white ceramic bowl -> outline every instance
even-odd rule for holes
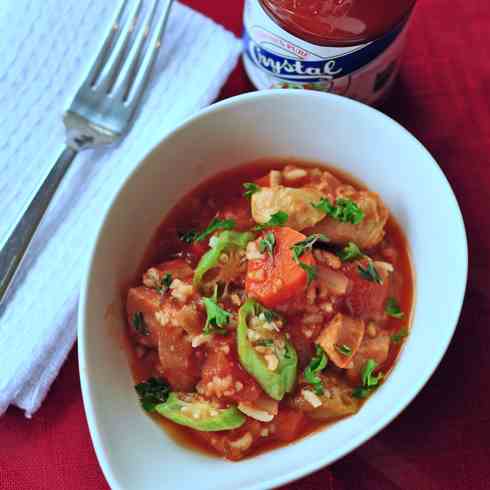
[[[84,404],[92,438],[100,464],[109,483],[115,489],[249,489],[270,488],[302,476],[336,460],[369,439],[401,412],[426,383],[444,355],[457,323],[464,295],[467,273],[467,244],[462,216],[450,186],[436,163],[420,143],[399,125],[378,111],[345,98],[313,92],[280,90],[247,94],[215,104],[184,122],[151,151],[127,180],[113,202],[96,239],[81,292],[78,339],[80,370]],[[380,194],[404,229],[408,239],[416,273],[415,310],[412,332],[392,374],[358,414],[288,446],[236,463],[205,455],[177,445],[139,406],[125,351],[119,346],[118,335],[126,328],[119,286],[134,274],[151,237],[165,214],[183,194],[203,179],[223,169],[259,158],[282,156],[330,163],[349,172]],[[110,304],[112,313],[106,314]]]

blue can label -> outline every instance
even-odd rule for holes
[[[276,24],[265,12],[257,0],[246,0],[244,22],[244,59],[245,67],[251,80],[259,89],[275,87],[310,88],[342,94],[373,104],[384,95],[395,78],[398,67],[398,59],[402,51],[406,24],[401,25],[377,40],[357,46],[339,47],[317,46],[295,37]]]

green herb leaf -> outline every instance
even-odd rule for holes
[[[329,242],[329,239],[325,235],[321,234],[313,234],[308,236],[305,240],[296,243],[290,248],[293,252],[293,259],[297,262],[303,254],[312,250],[314,244],[319,241],[325,243]]]
[[[338,252],[338,255],[344,263],[345,262],[352,261],[356,259],[364,257],[363,256],[363,254],[357,245],[353,242],[349,242],[342,250]]]
[[[350,347],[345,344],[340,344],[342,345],[336,344],[335,345],[335,349],[341,354],[345,356],[351,356],[352,354],[352,350]]]
[[[355,398],[359,399],[363,399],[367,398],[370,392],[369,390],[362,387],[358,387],[353,390],[352,395]]]
[[[380,380],[382,379],[383,375],[384,374],[380,373],[376,376],[373,375],[373,372],[377,366],[377,362],[372,359],[368,359],[364,365],[362,369],[361,374],[362,384],[364,388],[373,388],[379,385]]]
[[[303,254],[312,250],[314,244],[319,241],[324,242],[328,242],[329,240],[325,235],[321,234],[315,234],[308,236],[305,240],[298,242],[291,247],[293,260],[304,270],[307,272],[308,281],[308,285],[315,279],[316,275],[316,266],[307,264],[300,260],[300,258]]]
[[[288,214],[282,211],[275,212],[277,213],[272,214],[270,218],[266,223],[257,225],[254,229],[254,230],[259,231],[268,228],[278,226],[284,226],[288,219]]]
[[[226,328],[229,322],[231,315],[229,312],[221,308],[218,304],[217,292],[218,290],[216,285],[215,287],[213,297],[209,298],[203,298],[202,300],[206,310],[207,318],[203,331],[205,335],[216,333],[222,335],[226,335],[228,332]]]
[[[309,365],[304,369],[304,375],[306,382],[312,385],[314,390],[317,395],[323,395],[324,389],[322,381],[318,374],[325,369],[328,363],[328,358],[322,347],[316,344],[315,354],[310,361]]]
[[[404,313],[402,312],[396,299],[392,297],[391,297],[387,299],[385,307],[385,312],[390,316],[398,319],[402,319],[404,317]]]
[[[243,186],[245,190],[245,193],[243,194],[245,198],[250,199],[253,194],[259,191],[260,191],[260,186],[254,183],[244,183]]]
[[[379,386],[380,381],[383,377],[383,373],[380,372],[377,376],[373,375],[373,371],[377,368],[377,362],[372,359],[368,359],[365,363],[361,371],[362,386],[358,387],[352,392],[352,396],[356,398],[361,399],[367,398],[371,391]]]
[[[275,236],[273,232],[268,232],[259,242],[259,243],[258,247],[260,252],[262,253],[266,250],[272,257],[276,241]]]
[[[263,313],[265,318],[266,322],[270,323],[275,320],[282,320],[282,318],[279,314],[272,310],[268,309],[264,307],[261,307],[261,309],[260,313]]]
[[[198,235],[198,232],[194,230],[190,230],[186,232],[179,232],[178,235],[179,239],[184,242],[188,244],[192,244],[195,240],[197,235]]]
[[[135,389],[140,399],[142,406],[146,411],[150,412],[154,410],[155,406],[166,401],[170,392],[170,386],[164,381],[155,377],[151,377],[145,382],[135,385]]]
[[[160,288],[159,286],[158,291],[162,294],[166,292],[169,288],[173,280],[173,278],[171,274],[167,272],[163,276],[160,281]]]
[[[309,286],[311,283],[316,277],[317,271],[316,266],[307,264],[301,261],[298,261],[298,265],[304,270],[306,271],[307,275],[307,285]]]
[[[233,219],[224,219],[214,218],[210,223],[203,231],[199,233],[195,230],[191,230],[183,233],[179,233],[179,239],[186,243],[191,244],[196,241],[201,241],[203,240],[216,231],[221,229],[226,230],[230,230],[234,228],[236,223]]]
[[[343,223],[358,224],[364,219],[364,213],[353,200],[342,198],[337,198],[334,206],[327,198],[323,198],[317,203],[312,203],[313,207],[323,212],[327,215]]]
[[[404,338],[406,338],[409,334],[408,330],[404,329],[401,329],[396,333],[392,335],[391,336],[390,338],[393,343],[398,344],[402,342]]]
[[[151,334],[150,333],[144,320],[144,317],[142,312],[135,312],[132,317],[131,323],[135,331],[141,335],[147,336]]]
[[[365,279],[369,281],[374,282],[378,284],[383,284],[383,281],[381,277],[371,261],[370,262],[369,260],[368,265],[365,269],[360,264],[358,267],[359,274]]]
[[[224,219],[222,220],[218,218],[214,218],[205,230],[204,230],[196,236],[195,241],[201,241],[203,240],[216,231],[220,229],[226,230],[230,230],[234,228],[236,223],[233,219]]]

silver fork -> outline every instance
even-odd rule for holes
[[[115,142],[127,133],[146,86],[160,46],[163,33],[173,0],[152,0],[149,8],[143,13],[143,0],[132,1],[124,0],[116,13],[111,29],[86,79],[82,84],[63,118],[67,136],[65,148],[33,199],[19,222],[0,251],[0,315],[5,307],[4,300],[6,292],[41,220],[64,175],[78,152],[90,148]]]

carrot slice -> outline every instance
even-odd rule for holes
[[[271,308],[284,303],[305,290],[307,283],[307,274],[293,258],[291,247],[307,237],[303,234],[291,228],[285,227],[278,227],[264,231],[264,236],[268,233],[273,233],[275,237],[275,244],[272,257],[268,252],[263,252],[263,258],[248,261],[248,269],[245,284],[247,295],[254,298],[267,307]],[[312,253],[308,252],[301,256],[300,261],[310,266],[315,263]],[[257,243],[261,243],[259,238]]]

